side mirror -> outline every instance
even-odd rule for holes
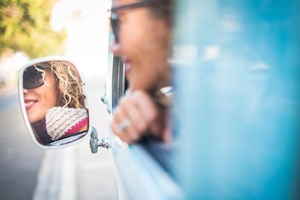
[[[31,137],[36,145],[41,148],[46,149],[61,148],[78,142],[82,140],[91,132],[87,102],[85,90],[81,75],[75,65],[71,62],[63,58],[48,58],[36,59],[22,67],[19,72],[19,97],[22,114]]]

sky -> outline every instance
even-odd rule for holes
[[[111,1],[109,0],[60,0],[53,9],[52,16],[52,25],[55,30],[59,30],[62,28],[66,28],[68,35],[66,57],[70,58],[78,67],[83,74],[88,78],[96,75],[105,73],[107,68],[108,46],[108,39],[109,25],[107,9],[109,8]]]

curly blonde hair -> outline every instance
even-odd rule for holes
[[[51,72],[55,79],[57,89],[58,93],[57,102],[58,106],[73,108],[85,108],[85,96],[82,87],[83,84],[79,74],[75,66],[71,63],[67,61],[61,60],[54,60],[52,61],[39,63],[35,65],[36,70],[40,71],[44,71],[50,69]],[[39,69],[38,66],[42,66],[46,69]],[[45,83],[45,73],[43,73],[43,78]]]

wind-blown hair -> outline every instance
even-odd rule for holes
[[[76,68],[72,63],[66,61],[56,60],[52,61],[39,63],[35,66],[43,65],[41,66],[47,67],[43,70],[50,70],[55,79],[56,87],[58,93],[57,98],[57,106],[72,108],[85,108],[85,96],[82,87],[83,84],[78,72]],[[42,69],[36,69],[40,71]],[[43,76],[45,77],[45,73]],[[45,79],[44,82],[46,83]]]
[[[156,17],[164,19],[169,26],[171,27],[173,26],[174,14],[174,0],[142,0],[150,5],[149,6],[149,7],[154,17]]]

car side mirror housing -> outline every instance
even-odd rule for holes
[[[19,70],[19,99],[22,113],[26,126],[33,141],[37,146],[43,149],[52,149],[65,147],[81,141],[91,132],[90,123],[90,118],[85,86],[81,75],[75,64],[63,58],[57,57],[48,57],[46,58],[36,59],[28,63]]]

